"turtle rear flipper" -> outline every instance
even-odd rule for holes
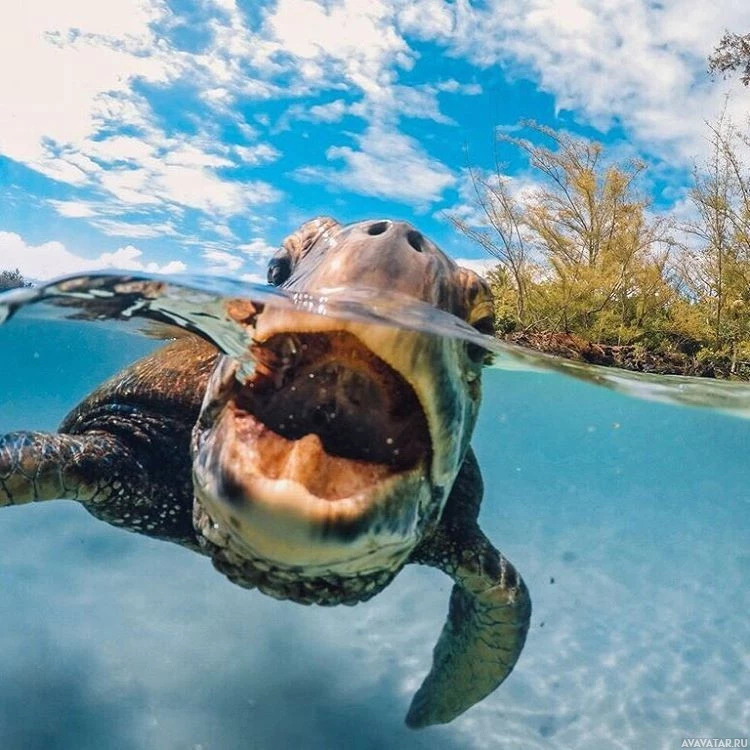
[[[525,584],[510,562],[492,545],[477,525],[476,519],[482,492],[482,484],[476,460],[470,450],[455,484],[436,533],[416,551],[411,561],[438,567],[450,575],[456,583],[452,590],[448,617],[434,650],[432,668],[414,697],[406,718],[407,725],[414,728],[449,722],[494,691],[511,672],[524,646],[531,613],[531,601]]]

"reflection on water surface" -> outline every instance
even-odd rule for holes
[[[336,289],[325,295],[290,293],[272,287],[207,276],[120,276],[101,273],[72,277],[32,289],[18,289],[0,295],[0,324],[22,309],[27,316],[48,319],[72,318],[117,323],[127,329],[155,337],[170,337],[169,325],[201,334],[230,355],[242,358],[247,355],[248,331],[233,312],[233,300],[250,299],[259,304],[344,320],[384,325],[462,339],[483,347],[493,353],[493,366],[498,369],[555,371],[640,398],[669,403],[711,407],[741,415],[750,410],[750,384],[691,377],[655,375],[589,365],[513,346],[481,333],[463,321],[428,304],[385,291]],[[165,328],[144,325],[144,321],[165,324]]]

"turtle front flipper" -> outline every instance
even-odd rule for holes
[[[84,435],[54,434],[39,432],[15,432],[0,437],[0,506],[23,504],[30,502],[58,499],[71,499],[87,504],[110,504],[123,487],[123,475],[127,473],[129,485],[144,472],[133,471],[133,459],[128,449],[113,436],[105,433],[93,433]]]
[[[448,617],[433,653],[432,669],[415,695],[406,718],[407,725],[414,728],[449,722],[494,691],[512,671],[524,645],[531,615],[531,602],[525,584],[510,562],[493,546],[479,528],[476,520],[483,490],[481,477],[473,452],[469,452],[455,484],[437,531],[417,549],[410,561],[437,567],[449,574],[456,582],[451,595]]]
[[[191,516],[191,490],[177,493],[167,484],[162,487],[155,483],[148,468],[139,461],[133,449],[115,435],[100,431],[93,431],[82,434],[31,432],[16,432],[0,436],[0,507],[67,498],[79,502],[94,516],[117,527],[196,548]]]

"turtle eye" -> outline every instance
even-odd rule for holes
[[[275,286],[279,286],[285,282],[291,275],[291,260],[287,252],[284,251],[271,258],[268,265],[267,274],[267,278],[268,284]]]

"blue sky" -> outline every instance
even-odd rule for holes
[[[0,44],[0,262],[39,279],[88,268],[209,272],[257,280],[272,249],[301,222],[323,212],[346,222],[375,216],[409,219],[460,260],[481,260],[482,252],[454,233],[445,219],[445,211],[471,215],[467,162],[482,170],[492,167],[494,130],[526,118],[599,139],[625,154],[638,154],[652,166],[649,183],[656,205],[683,211],[691,166],[705,151],[705,121],[719,115],[729,91],[729,113],[740,123],[750,109],[750,93],[735,82],[711,82],[705,73],[706,57],[726,28],[745,33],[750,27],[750,5],[744,0],[663,0],[298,0],[65,0],[26,0],[5,11]],[[534,179],[512,151],[503,150],[504,169],[520,189]]]

